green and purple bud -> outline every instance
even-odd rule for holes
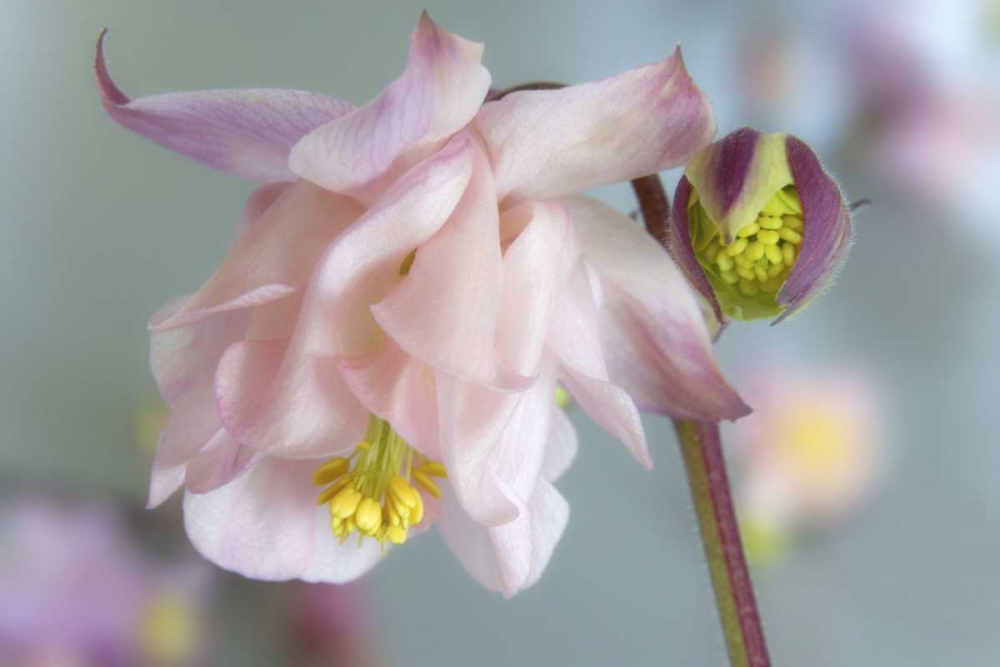
[[[799,311],[828,286],[845,259],[851,240],[850,209],[834,179],[827,173],[812,150],[802,141],[785,133],[763,134],[745,127],[700,150],[689,163],[676,191],[670,230],[670,251],[694,287],[707,299],[720,322],[730,318],[743,321],[774,317],[776,323]]]

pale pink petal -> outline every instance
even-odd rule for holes
[[[260,182],[292,181],[296,175],[288,168],[288,156],[295,143],[314,129],[351,111],[354,106],[341,100],[302,91],[277,89],[219,90],[162,94],[131,100],[117,87],[108,74],[103,52],[104,32],[97,43],[95,73],[105,111],[115,122],[162,146],[215,169]]]
[[[490,173],[484,157],[477,149],[472,178],[462,199],[441,231],[419,247],[408,274],[371,310],[378,324],[403,350],[434,368],[487,384],[497,384],[499,372],[495,346],[495,334],[503,276],[500,248],[497,204]]]
[[[438,527],[448,546],[472,577],[487,589],[501,592],[508,598],[537,583],[565,529],[569,515],[569,505],[555,488],[544,480],[540,480],[529,503],[515,520],[500,526],[488,528],[473,521],[465,512],[451,493],[446,492],[442,505],[442,514]]]
[[[223,428],[219,430],[194,458],[186,466],[184,480],[186,490],[193,493],[208,493],[228,483],[252,467],[263,456],[255,450],[242,446]]]
[[[576,456],[579,446],[577,432],[569,418],[561,408],[555,407],[552,411],[552,415],[548,438],[548,442],[542,468],[542,477],[551,482],[558,481],[569,468]]]
[[[610,382],[602,351],[597,306],[586,265],[581,260],[574,269],[558,300],[551,324],[547,343],[559,362],[559,379],[583,410],[604,430],[623,443],[632,455],[648,469],[652,464],[638,411],[631,397],[620,387]]]
[[[289,295],[305,286],[318,260],[332,240],[360,216],[363,210],[355,201],[325,191],[305,181],[301,181],[287,188],[282,194],[234,245],[230,253],[201,289],[177,313],[155,325],[156,331],[190,325],[214,313],[260,305]]]
[[[371,192],[364,192],[366,186],[392,168],[392,174],[401,173],[436,149],[449,137],[460,130],[473,118],[489,89],[490,75],[480,63],[483,46],[439,29],[424,12],[412,36],[407,66],[401,77],[388,86],[370,103],[319,128],[296,145],[292,151],[289,164],[297,174],[332,191],[351,194],[367,201],[371,199]]]
[[[252,409],[223,410],[234,434],[243,444],[268,453],[291,458],[322,456],[352,446],[362,437],[369,413],[343,382],[337,362],[344,357],[362,356],[378,349],[382,336],[370,314],[370,305],[381,298],[400,279],[399,269],[406,256],[433,235],[443,225],[459,201],[471,175],[472,147],[468,137],[456,137],[447,147],[413,169],[331,245],[314,274],[303,305],[299,324],[273,381],[266,389],[266,396],[244,404]],[[220,397],[230,393],[222,389]]]
[[[415,360],[389,338],[378,351],[363,357],[345,359],[340,362],[340,370],[345,382],[355,396],[373,413],[390,422],[393,428],[408,444],[432,459],[440,460],[441,456],[438,440],[438,418],[436,396],[435,373],[431,368]]]
[[[532,202],[504,212],[501,230],[510,230],[515,227],[521,228],[514,241],[508,246],[503,259],[503,281],[496,337],[497,354],[504,366],[520,376],[536,376],[538,372],[557,288],[563,281],[578,252],[567,208],[551,203]]]
[[[242,215],[236,226],[236,235],[237,239],[249,230],[253,223],[260,219],[267,210],[275,203],[291,184],[284,182],[263,185],[254,191],[245,203]]]
[[[516,92],[484,105],[474,121],[492,154],[500,199],[508,196],[518,200],[551,198],[607,183],[624,181],[684,164],[695,151],[710,141],[715,132],[714,118],[708,100],[687,73],[678,48],[670,58],[600,81],[554,90]]]
[[[505,393],[442,373],[437,376],[437,401],[438,405],[440,446],[451,484],[464,510],[478,522],[485,525],[498,525],[513,520],[519,513],[513,490],[492,469],[490,462],[502,434],[518,404],[518,394]]]
[[[148,507],[156,507],[167,499],[183,483],[185,466],[210,440],[221,426],[215,407],[210,386],[190,390],[178,397],[161,432],[153,464],[148,502]]]
[[[152,333],[150,341],[150,365],[161,396],[169,405],[182,394],[195,386],[211,384],[215,366],[228,345],[242,337],[247,328],[249,319],[245,313],[228,313],[221,316],[209,319],[187,328]],[[168,319],[181,310],[190,297],[179,297],[172,300],[152,317],[151,326]]]
[[[310,581],[341,583],[358,578],[378,562],[380,555],[379,543],[368,539],[359,547],[354,539],[339,545],[330,530],[328,509],[315,503],[315,488],[311,483],[311,475],[316,463],[307,461],[289,461],[267,457],[256,464],[253,469],[224,486],[205,494],[186,494],[184,502],[185,526],[192,543],[202,555],[221,567],[255,579],[278,581],[298,578]]]
[[[701,311],[693,293],[666,251],[642,227],[620,212],[593,199],[577,197],[565,201],[571,210],[584,257],[600,278],[604,298],[600,314],[602,347],[611,380],[621,385],[642,408],[677,418],[712,420],[734,419],[747,414],[749,410],[723,376],[712,355],[712,342]]]

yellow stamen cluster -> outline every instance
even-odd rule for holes
[[[384,544],[387,540],[396,544],[405,543],[410,527],[418,525],[424,517],[424,501],[419,489],[436,498],[441,498],[441,491],[434,479],[448,477],[442,464],[425,458],[406,443],[387,422],[372,415],[365,438],[348,457],[338,457],[325,462],[314,473],[313,480],[316,485],[327,487],[318,495],[317,504],[329,506],[332,532],[343,542],[353,533],[358,533],[360,543],[367,535]]]
[[[738,230],[732,243],[726,245],[719,236],[715,236],[700,253],[707,262],[717,267],[719,276],[726,285],[737,287],[743,295],[751,297],[761,292],[774,294],[778,292],[798,258],[799,247],[802,241],[803,223],[801,205],[796,193],[782,190],[764,207],[754,222]]]

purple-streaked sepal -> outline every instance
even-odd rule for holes
[[[717,319],[724,324],[726,318],[748,320],[774,317],[775,324],[797,313],[828,286],[845,259],[851,237],[850,210],[835,180],[825,171],[813,151],[802,141],[786,134],[763,134],[745,127],[702,149],[689,163],[675,193],[668,240],[670,252],[696,291],[707,300]],[[763,240],[759,224],[767,216],[778,222],[797,218],[801,227],[799,238],[794,241],[794,259],[784,263],[784,271],[770,277],[763,274],[745,290],[743,282],[727,283],[724,269],[708,256],[714,244],[717,257],[745,239],[752,245]],[[799,210],[774,213],[782,206],[781,201]],[[783,235],[777,246],[782,249],[787,242]],[[730,276],[741,269],[739,265],[729,269]]]

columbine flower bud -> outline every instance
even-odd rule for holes
[[[773,317],[777,323],[798,311],[828,285],[847,255],[851,237],[850,211],[840,190],[809,147],[799,139],[782,133],[764,134],[745,127],[702,149],[690,161],[676,190],[670,235],[671,252],[696,289],[708,300],[720,322],[727,316],[742,321]]]

